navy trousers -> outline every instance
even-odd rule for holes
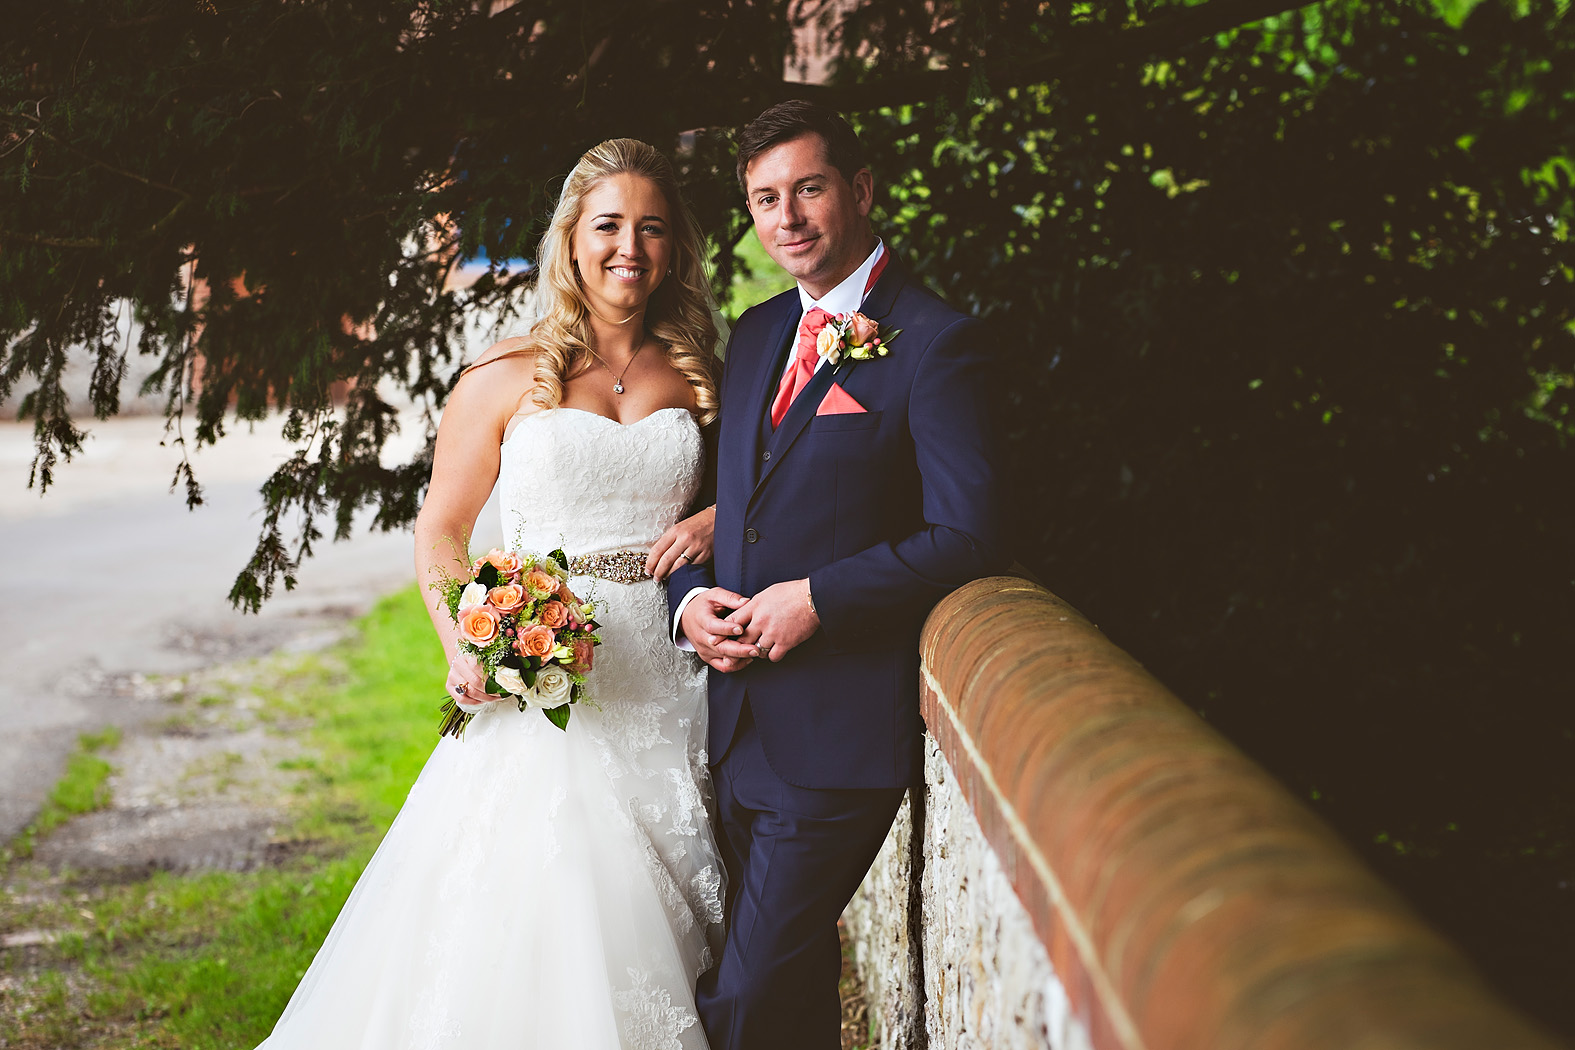
[[[905,789],[818,790],[795,787],[777,776],[767,761],[746,699],[733,740],[713,773],[722,830],[720,845],[729,876],[726,943],[719,963],[699,980],[697,1004],[711,1050],[836,1050],[840,1045],[840,950],[836,924],[884,841]]]

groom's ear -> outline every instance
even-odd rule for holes
[[[868,168],[861,168],[854,174],[851,184],[856,206],[861,217],[868,217],[873,204],[873,176]]]

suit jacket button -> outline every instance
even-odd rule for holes
[[[763,461],[769,461],[771,458],[771,452],[767,450],[763,452],[762,457]]]
[[[755,543],[759,538],[759,534],[753,528],[745,529],[744,538],[748,543]]]

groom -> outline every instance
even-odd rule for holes
[[[766,110],[739,135],[738,173],[760,242],[798,286],[745,312],[732,332],[722,374],[714,562],[675,571],[668,583],[679,643],[692,645],[711,667],[709,745],[729,881],[729,924],[722,959],[702,979],[696,1000],[712,1050],[834,1050],[840,1043],[838,919],[886,837],[905,788],[923,780],[917,639],[927,611],[952,588],[1003,567],[988,397],[991,375],[980,324],[947,306],[912,279],[870,228],[873,181],[856,134],[839,114],[813,104],[791,100]],[[882,341],[887,355],[829,360],[817,351],[827,320],[858,311],[879,327],[857,323],[852,335]]]

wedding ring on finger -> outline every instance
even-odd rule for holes
[[[455,687],[454,691],[457,696],[465,696],[467,692],[467,687],[463,682]]]
[[[678,556],[675,562],[680,561],[686,561],[690,560],[690,554],[686,551]]]

